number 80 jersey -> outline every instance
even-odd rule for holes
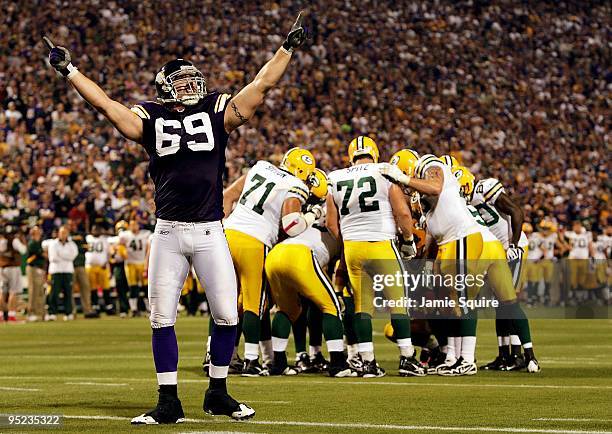
[[[243,190],[236,206],[225,222],[225,228],[239,231],[257,239],[270,248],[277,243],[280,225],[282,208],[284,201],[289,198],[297,198],[303,205],[308,197],[308,190],[305,184],[298,178],[266,161],[258,161],[247,173]]]
[[[338,211],[341,232],[344,240],[355,241],[381,241],[395,239],[397,230],[388,194],[391,183],[380,174],[378,163],[366,163],[335,171],[330,173],[329,177],[332,188],[331,192]]]
[[[165,220],[188,222],[200,222],[221,220],[223,216],[222,203],[222,177],[225,165],[225,152],[228,136],[224,126],[224,113],[230,98],[229,94],[209,93],[195,106],[185,106],[183,111],[176,111],[154,102],[146,102],[133,106],[132,111],[143,120],[143,133],[142,144],[150,157],[149,172],[155,185],[156,216]]]

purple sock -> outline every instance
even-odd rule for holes
[[[174,326],[169,327],[155,328],[152,329],[152,345],[153,355],[157,374],[171,372],[176,374],[178,363],[178,346]]]
[[[211,334],[210,352],[211,360],[211,364],[217,367],[228,367],[233,353],[237,328],[237,325],[232,326],[218,325],[213,323]],[[218,376],[223,377],[227,376],[227,373],[219,372]],[[214,375],[211,371],[211,377]]]

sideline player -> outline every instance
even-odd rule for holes
[[[143,145],[150,158],[149,172],[154,182],[157,224],[152,242],[148,277],[149,298],[151,305],[152,346],[159,386],[159,397],[157,407],[131,420],[133,424],[181,423],[185,418],[177,390],[178,346],[174,329],[179,295],[188,272],[190,258],[206,291],[215,326],[212,330],[210,380],[204,399],[203,410],[212,415],[227,415],[238,420],[253,417],[254,410],[230,397],[226,388],[228,366],[233,350],[238,319],[236,278],[222,225],[222,180],[228,136],[234,130],[247,122],[262,103],[267,92],[278,83],[288,66],[293,51],[304,43],[306,36],[300,13],[282,45],[248,85],[234,96],[207,91],[203,74],[190,62],[178,58],[166,63],[155,76],[158,102],[148,102],[135,106],[132,111],[106,94],[101,88],[72,65],[69,50],[55,46],[48,38],[44,39],[50,50],[49,59],[52,66],[67,79],[84,99],[108,119],[123,136]]]

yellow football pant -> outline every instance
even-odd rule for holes
[[[129,286],[146,286],[147,283],[144,277],[144,263],[127,263],[123,266],[125,267],[126,278]]]
[[[555,269],[555,262],[551,259],[542,259],[539,263],[541,270],[541,276],[546,283],[552,283]]]
[[[268,247],[260,241],[255,238],[241,232],[229,229],[225,232],[236,273],[242,299],[242,305],[244,312],[249,311],[260,317],[263,315],[266,303],[266,283],[264,265],[265,259],[268,252]]]
[[[380,276],[403,274],[403,267],[400,256],[392,240],[378,241],[352,241],[344,240],[344,252],[355,305],[355,313],[363,313],[374,314],[374,279],[380,279]],[[404,286],[399,281],[400,285],[383,286],[383,293],[386,300],[401,300],[406,295]],[[400,307],[392,307],[391,314],[406,314],[408,309]]]
[[[586,278],[589,272],[589,259],[568,259],[569,268],[570,284],[571,289],[581,288],[585,288]]]
[[[88,277],[91,289],[96,289],[100,288],[104,289],[108,289],[110,285],[110,270],[106,267],[99,266],[95,265],[86,266],[86,270]]]
[[[441,273],[445,275],[453,275],[474,276],[473,282],[466,282],[466,295],[470,300],[476,297],[481,287],[477,282],[476,276],[486,274],[492,290],[498,299],[503,302],[516,300],[516,294],[510,269],[506,260],[506,253],[501,242],[496,240],[484,242],[481,232],[477,232],[461,239],[443,244],[439,246],[437,258]]]
[[[302,311],[300,300],[300,295],[312,301],[322,312],[336,316],[340,316],[340,305],[334,292],[332,284],[324,273],[311,250],[307,246],[295,244],[279,244],[273,248],[266,258],[265,269],[273,299],[280,310],[286,314],[292,322],[296,322]]]

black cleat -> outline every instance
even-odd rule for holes
[[[427,371],[417,360],[414,356],[410,357],[400,356],[399,369],[399,375],[404,377],[411,376],[422,377],[427,375]]]
[[[315,372],[324,372],[328,371],[329,367],[329,362],[326,360],[321,352],[317,352],[315,356],[311,361],[311,364]]]
[[[363,365],[362,376],[364,378],[377,378],[385,376],[386,372],[381,368],[377,365],[376,359],[371,361],[363,361]]]
[[[228,416],[236,420],[245,420],[254,417],[255,411],[250,407],[233,399],[225,390],[214,390],[208,389],[205,394],[203,406],[203,410],[208,414],[214,416],[223,415]]]
[[[231,375],[238,375],[242,373],[244,362],[237,354],[230,362],[228,373]]]
[[[480,369],[485,370],[501,371],[505,371],[507,366],[505,359],[501,356],[497,356],[496,359],[489,363],[480,367]]]
[[[525,359],[522,354],[514,354],[510,356],[510,360],[502,370],[505,371],[518,371],[526,368],[526,363]]]
[[[307,353],[303,352],[299,354],[299,357],[295,365],[296,369],[303,373],[311,372],[313,368],[311,363],[310,358]]]
[[[149,425],[154,424],[173,424],[182,423],[186,420],[184,414],[180,400],[174,396],[166,394],[159,394],[158,402],[156,407],[148,412],[136,417],[131,420],[131,424],[139,425],[140,424],[145,424]]]
[[[268,376],[269,374],[267,369],[261,367],[258,360],[251,360],[245,359],[244,364],[241,375],[244,377],[249,377]]]

